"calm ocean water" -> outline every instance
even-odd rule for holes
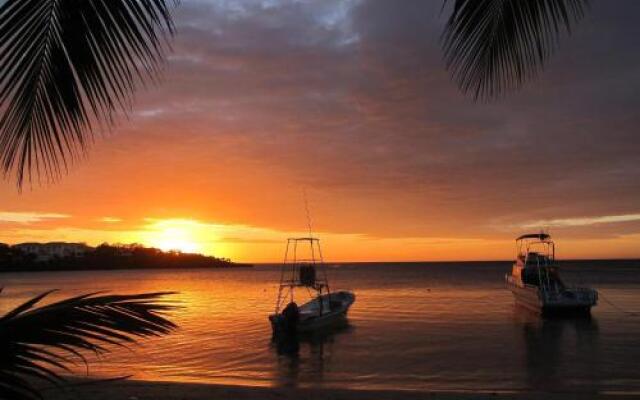
[[[519,391],[524,390],[640,392],[640,275],[640,262],[595,262],[567,263],[562,271],[567,283],[593,286],[601,292],[601,300],[591,319],[545,320],[515,307],[510,292],[503,287],[503,274],[510,270],[510,263],[422,263],[344,264],[328,269],[333,289],[354,289],[357,298],[349,316],[349,325],[335,333],[302,339],[297,355],[280,354],[271,340],[267,315],[273,311],[279,274],[278,267],[264,266],[239,270],[120,271],[1,274],[0,285],[6,288],[0,296],[0,311],[4,311],[34,295],[51,288],[63,289],[52,298],[99,290],[127,293],[174,290],[185,308],[172,317],[181,327],[176,333],[163,338],[149,340],[129,350],[120,349],[90,363],[89,373],[93,376],[111,376],[131,374],[138,379],[202,382],[247,385],[386,389]]]

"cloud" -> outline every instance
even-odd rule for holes
[[[588,223],[574,216],[635,216],[640,198],[640,134],[640,75],[640,26],[635,19],[640,11],[639,1],[594,2],[587,17],[561,45],[539,78],[503,100],[488,104],[475,103],[461,95],[445,70],[439,39],[448,11],[441,12],[442,2],[366,0],[355,1],[259,0],[242,2],[185,0],[176,12],[177,35],[162,84],[139,93],[136,109],[141,110],[117,129],[118,133],[94,147],[90,160],[58,186],[18,196],[0,187],[3,207],[14,210],[50,208],[88,217],[100,229],[139,228],[98,222],[103,215],[117,215],[133,225],[147,214],[166,220],[179,217],[221,222],[234,229],[215,231],[222,238],[262,241],[272,235],[242,230],[241,226],[267,227],[281,233],[304,229],[305,219],[301,190],[309,187],[313,218],[319,230],[341,234],[357,233],[378,238],[513,238],[526,226],[557,221],[571,237],[616,236],[640,234],[640,222]]]
[[[5,211],[0,213],[0,222],[7,222],[25,224],[45,221],[52,220],[70,218],[70,215],[55,213],[27,212],[9,212]]]
[[[615,215],[591,217],[571,218],[560,219],[542,220],[532,222],[522,225],[523,228],[534,228],[557,227],[569,227],[588,226],[598,224],[605,224],[640,221],[640,214],[629,214],[627,215]]]
[[[99,219],[100,222],[111,223],[117,223],[122,222],[122,220],[121,218],[113,217],[103,217]]]
[[[249,244],[281,244],[283,240],[279,239],[274,239],[258,238],[250,239],[238,237],[223,237],[216,241],[222,243],[237,243],[244,244],[242,243]]]
[[[153,108],[151,109],[145,109],[139,110],[134,113],[137,116],[145,118],[151,118],[159,116],[167,112],[164,108]]]
[[[640,189],[631,183],[640,179],[638,126],[640,122],[640,80],[634,75],[640,65],[640,51],[634,51],[640,29],[631,16],[640,3],[594,4],[589,16],[563,44],[539,79],[504,100],[489,104],[475,103],[461,95],[446,73],[438,38],[446,18],[437,2],[368,0],[364,1],[310,1],[184,2],[175,15],[178,28],[174,55],[168,64],[166,81],[140,105],[142,110],[166,109],[160,118],[133,120],[141,133],[138,143],[125,147],[138,149],[126,174],[145,172],[139,180],[153,183],[153,174],[164,176],[176,193],[208,187],[228,194],[228,204],[190,206],[198,216],[212,217],[210,208],[222,207],[218,213],[236,223],[290,229],[296,221],[283,216],[280,208],[304,187],[314,188],[325,203],[320,218],[332,232],[358,232],[382,236],[455,236],[503,235],[504,228],[518,226],[524,221],[567,218],[573,215],[624,215],[636,212]],[[258,192],[274,185],[282,189],[256,204],[247,186]],[[492,228],[495,219],[503,222],[502,230]]]

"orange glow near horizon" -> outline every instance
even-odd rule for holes
[[[143,245],[158,248],[164,251],[178,251],[186,253],[202,253],[211,255],[215,255],[213,249],[212,240],[214,237],[210,229],[207,229],[207,225],[191,219],[147,219],[148,224],[138,234],[139,240]]]
[[[98,230],[56,227],[49,229],[40,229],[35,226],[44,222],[18,222],[14,229],[0,231],[0,242],[15,243],[29,241],[55,241],[84,242],[94,246],[104,242],[113,243],[138,243],[167,251],[174,250],[190,253],[194,252],[225,258],[240,262],[281,262],[287,237],[306,236],[307,232],[275,229],[245,225],[213,223],[187,218],[144,218],[140,224],[118,229],[111,227],[122,222],[109,223],[109,229]],[[445,261],[508,260],[513,258],[514,246],[513,239],[509,237],[500,238],[408,237],[380,237],[363,234],[328,232],[313,233],[322,240],[323,254],[326,262],[375,261]],[[595,258],[636,258],[637,244],[640,240],[639,235],[629,235],[613,238],[593,239],[582,239],[553,235],[558,242],[558,259]],[[616,252],[616,257],[611,257],[612,249]],[[27,216],[32,219],[36,218],[32,214]]]
[[[149,243],[150,246],[159,248],[165,251],[178,251],[186,253],[194,253],[200,250],[199,245],[193,240],[191,232],[187,230],[179,228],[166,228],[159,232],[157,238],[152,239]]]

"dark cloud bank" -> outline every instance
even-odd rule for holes
[[[176,14],[179,33],[169,68],[168,80],[156,102],[145,104],[148,115],[161,121],[188,121],[209,146],[231,146],[231,152],[266,166],[291,172],[300,184],[310,185],[347,202],[331,204],[345,209],[364,202],[369,216],[354,211],[352,220],[345,220],[343,229],[368,219],[372,210],[379,213],[381,220],[398,227],[389,230],[398,235],[443,235],[455,233],[501,235],[518,230],[516,224],[539,220],[639,213],[640,139],[638,135],[640,94],[640,1],[594,1],[589,15],[571,36],[566,38],[543,74],[522,90],[492,104],[478,104],[460,94],[445,72],[438,41],[445,18],[439,1],[269,1],[243,2],[185,1]],[[640,233],[640,223],[628,222],[619,226],[624,233]],[[582,227],[573,227],[571,233],[580,234]]]

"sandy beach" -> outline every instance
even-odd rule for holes
[[[63,390],[50,388],[45,389],[43,393],[46,400],[195,400],[266,400],[270,399],[297,400],[415,400],[423,399],[440,400],[465,400],[469,399],[486,400],[506,400],[579,399],[614,399],[634,397],[638,394],[602,394],[586,392],[525,392],[511,393],[441,392],[391,390],[387,391],[367,390],[277,388],[217,385],[189,383],[155,382],[128,380],[119,380],[115,381],[89,382],[75,382]]]

